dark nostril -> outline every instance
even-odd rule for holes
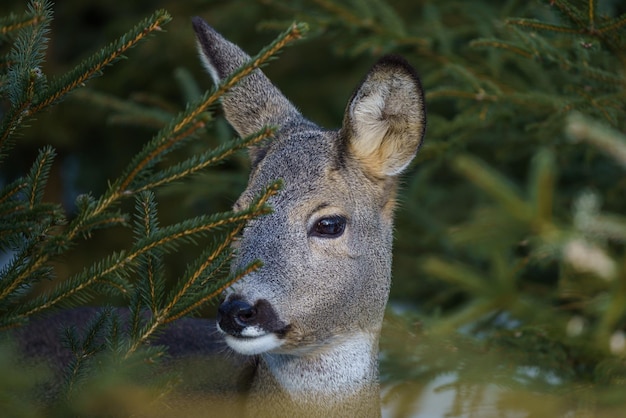
[[[240,321],[247,324],[248,323],[253,320],[256,316],[256,309],[253,307],[249,307],[247,308],[242,308],[237,314],[236,318]]]
[[[248,303],[240,299],[236,299],[231,301],[222,303],[218,309],[218,319],[220,326],[227,332],[238,332],[247,326],[254,325],[256,324],[257,312],[256,308],[252,306]]]

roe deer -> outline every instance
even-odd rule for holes
[[[425,129],[425,114],[423,94],[416,72],[403,58],[388,55],[374,65],[348,103],[341,130],[323,130],[304,117],[258,69],[232,89],[223,100],[224,115],[240,136],[250,135],[266,125],[278,126],[275,138],[269,143],[251,149],[252,170],[247,188],[236,203],[234,208],[245,207],[262,188],[278,178],[283,180],[284,188],[270,200],[273,213],[248,223],[240,239],[233,268],[237,269],[256,259],[263,260],[264,266],[229,288],[219,309],[218,328],[231,348],[238,353],[258,356],[257,367],[247,405],[249,416],[262,412],[270,416],[376,416],[380,414],[377,360],[379,336],[390,287],[393,217],[398,176],[411,162],[421,144]],[[201,58],[214,81],[218,83],[251,58],[238,47],[225,39],[199,17],[193,20]]]
[[[220,371],[193,363],[195,375],[217,375],[216,389],[201,381],[200,390],[221,394],[235,402],[240,399],[228,391],[246,389],[245,416],[318,416],[365,417],[381,415],[377,361],[379,336],[390,287],[393,215],[399,174],[409,165],[421,144],[425,129],[425,113],[422,89],[415,71],[403,58],[388,55],[376,63],[358,87],[347,105],[341,130],[323,130],[303,117],[259,69],[253,72],[222,98],[226,118],[241,136],[252,134],[268,124],[278,127],[273,141],[249,149],[252,165],[248,186],[234,206],[245,207],[267,184],[282,178],[283,188],[269,200],[274,212],[249,222],[241,235],[232,268],[236,270],[259,258],[265,265],[227,289],[216,324],[221,337],[234,352],[219,363]],[[58,330],[68,325],[81,325],[94,309],[84,308],[61,312],[30,324],[18,332],[18,339],[26,356],[54,359],[59,372],[71,356],[68,350],[59,346]],[[173,323],[152,343],[165,346],[174,358],[214,356],[221,348],[206,320],[186,318]],[[216,83],[251,58],[238,47],[225,39],[201,19],[194,17],[193,24],[196,33],[200,57]],[[199,416],[239,416],[238,405],[227,402],[227,411],[220,413],[213,409],[201,411]],[[200,395],[197,387],[182,400],[205,401],[216,397]],[[173,416],[167,410],[149,416]]]

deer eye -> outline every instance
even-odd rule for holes
[[[309,236],[315,236],[325,238],[336,238],[342,235],[345,229],[346,223],[346,218],[342,216],[330,216],[319,219],[313,226],[309,232]]]

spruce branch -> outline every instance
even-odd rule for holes
[[[597,5],[597,1],[595,0],[588,0],[589,26],[592,30],[595,30],[595,20]]]
[[[34,276],[45,267],[51,256],[71,245],[78,236],[87,236],[96,228],[127,223],[126,217],[118,211],[111,210],[111,206],[122,198],[134,193],[119,187],[139,175],[141,171],[150,166],[172,148],[172,144],[190,136],[199,126],[204,124],[202,113],[239,80],[261,65],[286,44],[298,38],[306,28],[296,24],[221,85],[211,94],[207,93],[198,104],[190,106],[155,138],[140,156],[138,165],[128,170],[128,174],[113,182],[106,193],[97,200],[85,195],[77,199],[78,215],[60,235],[51,239],[45,248],[55,243],[58,249],[52,251],[29,251],[29,256],[24,258],[25,263],[13,272],[11,279],[3,282],[1,300],[9,295],[30,277]],[[137,269],[142,259],[155,260],[151,254],[155,251],[170,252],[181,243],[186,242],[217,228],[243,222],[253,216],[247,213],[236,215],[227,214],[221,217],[200,217],[156,231],[147,238],[139,241],[131,251],[117,253],[73,276],[49,292],[17,308],[12,317],[21,319],[71,300],[75,303],[89,299],[92,290],[104,285],[103,290],[114,289],[123,294],[128,292],[131,287],[126,279],[127,274]],[[266,128],[257,134],[187,161],[163,172],[163,176],[157,179],[153,184],[143,185],[144,190],[181,178],[219,161],[245,146],[263,140],[272,134],[272,128]],[[41,160],[34,167],[26,186],[31,203],[40,199],[51,159],[52,151],[47,149],[41,155]],[[128,41],[124,41],[124,50],[152,29],[145,29]],[[24,188],[16,185],[16,191],[6,192],[11,195]],[[257,215],[264,211],[257,207]]]
[[[505,23],[517,26],[527,28],[544,31],[573,34],[580,33],[580,29],[556,25],[549,24],[535,19],[530,19],[514,18],[512,19],[507,19]]]
[[[544,149],[537,153],[534,158],[529,185],[530,197],[534,210],[535,223],[539,227],[549,225],[552,217],[555,189],[555,181],[556,171],[554,157],[550,151]]]
[[[157,162],[180,141],[188,137],[200,128],[204,127],[204,122],[199,119],[200,115],[216,104],[218,99],[246,76],[263,65],[287,45],[301,38],[308,29],[305,24],[293,24],[289,29],[278,36],[274,41],[264,48],[248,62],[224,80],[214,89],[203,96],[200,100],[189,105],[186,110],[173,119],[164,129],[160,131],[152,141],[133,159],[125,173],[119,180],[119,189],[125,191],[142,171],[152,166]]]
[[[573,113],[568,116],[566,123],[566,133],[573,139],[577,141],[585,141],[595,146],[621,165],[626,168],[626,137],[622,134],[608,127],[578,113]]]
[[[192,304],[177,312],[173,312],[168,319],[168,324],[190,314],[222,294],[225,290],[244,277],[260,269],[263,265],[261,261],[254,261],[245,268],[233,274],[219,287],[207,294],[199,298],[197,296]]]
[[[81,223],[80,227],[75,232],[75,237],[89,238],[93,232],[99,229],[110,228],[116,226],[125,226],[128,222],[128,216],[117,210],[112,210],[88,217]],[[71,242],[64,233],[63,239]]]
[[[63,391],[67,397],[71,396],[75,389],[74,388],[87,376],[89,369],[89,364],[97,354],[103,351],[106,346],[104,336],[107,326],[111,323],[113,314],[111,308],[105,308],[94,318],[86,326],[82,340],[78,336],[78,332],[75,327],[66,328],[65,333],[65,343],[72,353],[73,356],[65,370],[64,383],[65,387]]]
[[[253,217],[267,212],[267,208],[260,207],[253,211],[229,212],[205,216],[201,216],[183,221],[179,223],[161,228],[150,236],[139,240],[134,246],[134,250],[129,257],[133,259],[139,255],[150,251],[153,249],[160,248],[167,252],[175,251],[180,243],[189,243],[193,244],[196,237],[206,236],[207,233],[234,224],[245,222]]]
[[[25,27],[30,26],[34,26],[40,24],[43,19],[41,16],[33,16],[29,13],[18,16],[13,14],[6,16],[0,18],[0,35],[6,35],[11,32],[15,32]]]
[[[514,43],[505,41],[498,39],[481,39],[476,39],[470,42],[469,47],[480,48],[488,47],[492,48],[496,48],[508,51],[521,56],[527,59],[532,59],[535,55],[534,53],[525,49]]]
[[[131,250],[117,252],[65,281],[52,290],[17,308],[15,314],[25,318],[81,295],[89,297],[86,292],[96,284],[105,284],[109,287],[116,288],[123,294],[128,294],[132,287],[125,278],[137,268],[138,259],[153,250],[160,249],[165,253],[175,250],[179,244],[186,242],[192,242],[195,237],[205,235],[209,232],[232,225],[245,223],[250,219],[265,213],[269,210],[266,206],[267,199],[278,191],[280,184],[276,183],[268,188],[260,198],[248,209],[235,213],[229,212],[207,216],[202,216],[183,221],[177,224],[161,228],[150,236],[139,239]]]
[[[275,131],[274,127],[264,127],[261,131],[241,139],[236,139],[204,153],[200,155],[195,155],[186,160],[159,172],[142,181],[138,181],[134,189],[128,193],[135,193],[154,188],[180,180],[230,157],[237,151],[259,143],[272,136]]]
[[[234,225],[233,229],[227,235],[210,253],[202,263],[188,275],[184,277],[174,289],[165,297],[163,305],[152,311],[152,317],[140,331],[136,323],[131,326],[137,333],[124,357],[130,356],[140,347],[161,327],[196,309],[207,301],[214,298],[222,287],[198,298],[192,296],[191,292],[196,286],[208,268],[217,269],[222,263],[213,264],[228,251],[232,241],[248,220],[268,213],[267,201],[276,194],[281,186],[281,182],[276,182],[265,189],[251,204],[248,208],[238,212],[229,212],[219,217],[226,223]],[[163,239],[172,240],[175,236],[177,240],[184,238],[184,234],[190,234],[193,230],[187,221],[173,227],[165,227],[160,229],[152,240],[163,248],[166,244]],[[146,243],[146,238],[141,238],[135,247],[147,248],[151,246]],[[181,307],[181,301],[191,296],[191,299],[186,306]],[[258,263],[254,263],[245,270],[258,268]],[[135,318],[139,318],[135,310]],[[237,278],[242,276],[236,273]],[[218,216],[212,216],[217,220]],[[232,282],[233,278],[227,282]],[[215,223],[216,227],[219,221]]]
[[[572,5],[569,1],[565,0],[551,0],[550,3],[551,6],[555,6],[562,16],[568,19],[571,23],[580,28],[586,27],[589,23],[588,18],[588,14],[584,12]],[[597,0],[587,0],[593,3]]]
[[[153,250],[142,256],[142,267],[141,272],[143,276],[139,284],[140,288],[148,288],[144,291],[140,291],[144,304],[148,306],[151,312],[156,312],[160,303],[164,282],[162,272],[162,252],[157,250]],[[156,203],[154,193],[145,191],[139,194],[136,200],[136,216],[134,232],[137,240],[146,237],[152,237],[159,229]]]
[[[28,187],[28,184],[22,179],[18,179],[11,184],[4,187],[0,190],[0,205],[3,205],[4,203],[18,195],[20,192]]]
[[[58,101],[74,89],[83,85],[89,80],[102,73],[103,69],[121,59],[128,50],[154,32],[162,30],[162,26],[171,20],[169,13],[164,10],[158,10],[151,16],[145,19],[124,35],[106,47],[102,49],[81,63],[71,71],[58,79],[53,80],[50,87],[42,97],[34,104],[30,110],[31,114],[37,112],[45,108]]]
[[[215,271],[221,267],[227,259],[231,259],[231,253],[226,254],[230,249],[231,244],[234,238],[240,233],[243,228],[244,224],[239,224],[228,233],[215,248],[211,249],[209,254],[205,257],[203,262],[189,274],[185,275],[184,279],[179,281],[180,284],[175,288],[167,298],[167,303],[159,314],[165,313],[165,323],[172,321],[170,314],[184,297],[189,294],[192,288],[201,278],[205,276],[205,272],[209,269]],[[221,258],[221,263],[217,261]]]
[[[76,303],[81,301],[77,298],[81,297],[83,301],[87,300],[91,297],[85,292],[98,283],[104,283],[118,289],[122,294],[127,293],[131,287],[124,276],[129,274],[134,266],[135,258],[140,254],[135,254],[135,257],[130,256],[124,251],[120,251],[89,267],[82,272],[75,275],[69,278],[48,292],[39,296],[17,308],[14,314],[22,318],[27,318],[37,313],[48,309],[66,301],[70,301]],[[28,271],[32,271],[32,266]]]
[[[303,24],[295,24],[269,45],[261,50],[256,56],[225,80],[215,89],[211,92],[207,92],[198,102],[188,105],[186,110],[178,115],[171,123],[160,131],[132,160],[122,176],[112,183],[108,190],[98,201],[94,202],[70,224],[66,235],[71,241],[83,227],[86,220],[103,212],[122,198],[131,195],[134,191],[127,190],[140,174],[155,164],[183,140],[188,138],[198,129],[204,126],[201,115],[217,102],[218,98],[231,88],[240,80],[269,60],[274,55],[290,43],[302,37],[308,28]]]
[[[457,156],[453,162],[453,169],[470,180],[498,201],[512,215],[517,219],[523,221],[528,221],[529,217],[532,212],[515,186],[508,180],[482,162],[470,156]]]
[[[64,250],[63,243],[57,244],[56,240],[46,237],[50,227],[50,221],[44,218],[41,226],[33,227],[33,221],[25,222],[15,226],[16,230],[1,234],[3,239],[9,241],[14,240],[14,245],[8,245],[14,252],[9,262],[5,264],[0,272],[0,305],[8,306],[14,302],[16,298],[38,281],[52,276],[52,271],[50,267],[44,265],[33,267],[32,259],[44,251],[55,255]],[[32,228],[31,237],[20,234],[26,228]],[[24,275],[23,270],[28,270],[30,274]]]
[[[582,7],[576,7],[568,1],[562,0],[549,2],[551,5],[556,7],[560,14],[566,18],[574,27],[568,27],[545,24],[540,22],[532,23],[532,21],[524,19],[512,19],[511,23],[522,25],[526,25],[541,30],[548,30],[556,32],[566,32],[592,36],[600,40],[611,50],[615,53],[622,63],[626,60],[626,56],[623,52],[624,48],[624,42],[618,31],[626,24],[626,15],[623,15],[597,28],[596,19],[597,0],[589,0],[585,11]]]
[[[42,204],[43,193],[55,153],[51,147],[46,147],[40,151],[28,174],[24,179],[20,179],[10,186],[3,197],[4,203],[0,205],[0,237],[3,238],[2,246],[6,245],[14,235],[19,244],[13,248],[17,251],[13,261],[2,272],[2,280],[0,280],[0,302],[4,301],[16,290],[25,284],[28,278],[39,275],[46,276],[40,273],[46,270],[42,265],[35,265],[34,261],[41,254],[57,254],[65,247],[56,240],[48,239],[52,228],[63,223],[65,219],[58,205]],[[29,275],[23,272],[29,270]]]
[[[27,177],[27,182],[28,186],[26,192],[30,210],[31,209],[42,200],[44,190],[54,158],[56,154],[53,148],[49,146],[42,148],[39,153],[32,168]]]
[[[6,79],[2,87],[9,99],[11,104],[8,115],[4,117],[0,126],[0,159],[5,155],[10,138],[25,116],[31,114],[30,108],[39,90],[46,88],[46,80],[41,70],[41,66],[44,59],[47,46],[47,37],[52,16],[51,5],[47,0],[40,1],[34,0],[29,3],[29,11],[38,24],[24,26],[18,36],[9,55],[9,60],[12,64],[8,71]]]
[[[626,26],[626,14],[623,14],[597,29],[596,32],[600,34],[604,34],[608,32],[614,32],[623,28]]]

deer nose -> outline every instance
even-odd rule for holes
[[[241,299],[235,299],[230,301],[226,301],[221,304],[218,309],[218,318],[217,318],[220,328],[227,333],[238,335],[245,327],[257,324],[257,309],[253,306]]]

